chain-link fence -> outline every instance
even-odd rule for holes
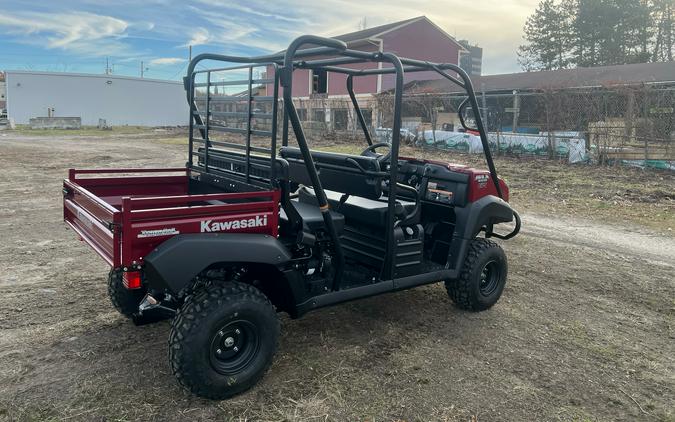
[[[490,146],[495,155],[532,156],[574,162],[586,161],[604,164],[622,163],[663,168],[675,168],[675,86],[644,85],[588,89],[540,90],[536,92],[478,93],[478,100],[489,135]],[[414,145],[472,153],[482,151],[479,138],[471,132],[463,132],[457,113],[458,106],[465,97],[451,94],[446,95],[411,92],[404,95],[402,128],[405,141]],[[355,112],[348,98],[321,98],[294,100],[308,137],[330,138],[335,137],[349,138],[361,136],[361,132]],[[385,139],[392,134],[393,97],[389,92],[373,96],[364,96],[359,99],[365,119],[371,133]]]
[[[524,93],[520,92],[479,94],[478,99],[484,121],[488,129],[491,148],[496,155],[503,154],[538,156],[554,159],[564,159],[570,162],[587,161],[602,163],[623,163],[675,169],[675,86],[644,85],[611,88],[548,90]],[[448,95],[410,93],[404,97],[403,126],[414,134],[415,144],[471,152],[480,150],[479,141],[470,134],[459,134],[456,130],[462,130],[456,110],[464,97]],[[382,113],[391,108],[391,94],[381,94],[378,98],[379,109]],[[385,119],[381,121],[385,126],[391,123]]]
[[[480,111],[489,133],[489,144],[494,155],[532,156],[571,162],[593,162],[603,164],[623,163],[644,166],[675,169],[675,85],[649,85],[578,89],[554,89],[523,92],[478,93]],[[464,132],[457,111],[465,95],[405,92],[402,113],[403,141],[410,145],[472,153],[482,152],[482,146],[476,133]],[[293,99],[308,140],[356,139],[364,137],[350,98],[319,95],[308,98]],[[381,141],[391,137],[393,110],[393,95],[387,92],[376,95],[360,95],[358,99],[364,119],[370,133]],[[244,130],[247,119],[240,116],[247,110],[248,104],[245,97],[239,102],[228,101],[211,107],[218,112],[211,118],[232,125],[239,124]],[[271,113],[270,105],[254,103],[252,111],[256,116],[252,121],[252,129],[269,130],[270,119],[261,117]],[[282,105],[280,100],[279,109],[279,135],[282,122]]]

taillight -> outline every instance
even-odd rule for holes
[[[123,272],[123,285],[128,289],[137,289],[141,288],[141,275],[140,271],[133,271],[129,272]]]

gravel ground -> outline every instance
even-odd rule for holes
[[[510,262],[509,282],[501,300],[492,310],[474,315],[454,309],[441,285],[432,285],[315,311],[296,321],[283,316],[280,349],[271,370],[253,390],[226,402],[201,401],[180,389],[171,374],[167,361],[168,321],[138,328],[117,314],[108,301],[105,285],[106,265],[62,223],[61,180],[69,167],[133,167],[182,165],[186,151],[180,140],[160,132],[99,136],[35,136],[7,133],[0,135],[0,164],[5,175],[0,181],[0,383],[0,420],[147,420],[320,421],[589,420],[675,420],[675,241],[670,233],[659,232],[640,223],[636,199],[624,219],[612,185],[594,187],[591,204],[607,202],[608,206],[570,207],[553,194],[543,205],[534,198],[545,187],[539,181],[573,170],[553,164],[500,162],[510,180],[514,200],[524,217],[522,235],[504,244]],[[644,184],[631,179],[640,173],[595,169],[618,186],[631,182],[632,193],[638,198],[666,213],[666,224],[672,221],[672,176],[644,172]],[[562,194],[574,191],[577,179],[556,177],[556,190]],[[517,176],[527,173],[531,184]]]

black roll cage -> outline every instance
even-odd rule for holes
[[[207,53],[195,56],[189,64],[184,81],[190,111],[188,168],[193,166],[193,142],[194,128],[198,129],[205,143],[204,154],[205,172],[209,171],[208,147],[212,144],[240,148],[240,145],[211,141],[208,136],[210,112],[208,106],[210,99],[209,87],[227,82],[211,83],[211,72],[236,69],[249,69],[248,81],[238,81],[248,83],[248,122],[246,130],[219,128],[226,131],[235,131],[246,135],[245,158],[246,180],[248,184],[251,162],[250,151],[265,152],[271,155],[271,183],[277,187],[274,161],[276,157],[277,117],[277,105],[279,86],[283,87],[284,107],[282,145],[287,147],[289,122],[293,130],[315,192],[325,225],[335,245],[336,270],[333,282],[333,290],[338,290],[344,265],[344,256],[333,221],[330,215],[327,197],[323,188],[296,109],[292,99],[292,76],[295,69],[308,69],[345,74],[348,93],[368,145],[373,143],[353,89],[353,78],[361,76],[395,74],[393,129],[391,141],[390,163],[398,163],[404,76],[405,72],[434,71],[465,90],[468,96],[462,105],[469,104],[473,110],[480,110],[471,80],[465,71],[455,64],[431,62],[399,57],[389,52],[367,52],[349,49],[346,43],[337,39],[306,35],[294,39],[285,52],[251,57],[233,56]],[[250,102],[264,99],[252,95],[253,83],[273,84],[273,95],[263,100],[273,102],[271,131],[259,134],[270,135],[273,142],[269,150],[250,145],[252,131],[249,123],[254,113]],[[389,165],[388,215],[386,229],[386,257],[381,276],[382,280],[393,280],[395,262],[393,261],[396,194],[398,165]],[[474,113],[476,128],[479,133],[489,171],[499,197],[503,195],[489,147],[486,131],[479,113]],[[196,71],[196,66],[203,60],[210,60],[242,64],[234,67]],[[273,66],[275,73],[274,79],[253,80],[253,67]],[[200,112],[196,106],[195,86],[207,86],[206,112]],[[389,63],[393,66],[374,69],[353,69],[343,66],[363,62]],[[207,73],[207,84],[195,84],[196,73]],[[457,73],[458,78],[446,71]],[[313,47],[299,49],[309,45]]]

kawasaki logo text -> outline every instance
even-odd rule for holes
[[[235,230],[250,228],[263,227],[267,226],[267,215],[261,216],[259,215],[254,217],[236,220],[220,222],[214,222],[211,220],[207,220],[201,221],[201,225],[200,228],[201,232],[215,232]]]

